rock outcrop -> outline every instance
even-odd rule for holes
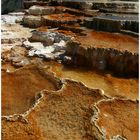
[[[25,26],[33,28],[35,28],[39,27],[43,25],[42,20],[43,19],[39,16],[27,15],[23,17],[23,21],[22,22]]]
[[[134,1],[114,1],[116,0],[112,1],[106,0],[105,2],[100,0],[98,1],[94,1],[93,4],[92,8],[95,9],[108,9],[113,10],[114,9],[117,13],[117,9],[119,13],[120,9],[122,12],[127,12],[131,10],[132,13],[137,11],[138,14],[138,9],[139,7],[138,2]]]
[[[47,29],[45,31],[45,27],[44,29],[39,28],[38,30],[32,32],[32,36],[28,39],[32,42],[27,41],[23,42],[23,47],[27,48],[29,50],[28,55],[31,56],[37,56],[46,59],[57,60],[57,59],[61,60],[64,56],[64,55],[66,48],[66,42],[70,40],[71,40],[72,37],[63,33],[62,34],[59,30],[53,29],[55,30]]]
[[[44,6],[33,6],[29,8],[29,14],[32,15],[37,15],[35,16],[42,15],[48,15],[56,13],[55,12],[55,8],[54,7],[46,6],[42,7]]]
[[[59,27],[66,24],[72,24],[82,22],[83,18],[82,17],[78,17],[67,13],[62,13],[64,14],[55,14],[47,16],[44,16],[42,17],[44,25],[50,26],[53,27]]]
[[[35,28],[42,26],[47,26],[56,27],[60,26],[59,27],[63,25],[68,24],[68,25],[82,22],[84,18],[83,15],[85,15],[84,13],[79,11],[75,10],[69,8],[56,6],[57,7],[45,6],[32,6],[29,10],[27,16],[26,14],[23,18],[23,25],[30,27]],[[74,15],[75,14],[77,15]]]
[[[7,140],[94,140],[138,140],[138,62],[138,38],[121,34],[124,33],[136,35],[138,28],[138,20],[135,11],[137,7],[130,2],[127,5],[120,1],[115,3],[107,0],[103,1],[104,5],[100,6],[99,10],[93,10],[92,3],[101,3],[96,1],[87,2],[79,0],[75,0],[71,2],[68,0],[64,0],[56,2],[41,0],[28,0],[24,1],[25,9],[21,12],[10,13],[2,16],[2,52],[1,56],[2,62],[2,139]],[[92,28],[113,32],[121,32],[119,33],[112,33],[96,31]],[[126,15],[121,14],[126,8],[131,9]],[[112,6],[116,6],[116,9],[112,9]],[[133,11],[133,16],[129,13]],[[102,13],[102,11],[110,13]],[[120,13],[117,13],[118,8]],[[110,14],[111,10],[114,13]]]
[[[138,16],[134,15],[126,15],[120,16],[122,15],[108,14],[102,14],[97,16],[96,16],[91,19],[92,18],[89,18],[85,19],[85,23],[84,24],[86,27],[94,29],[98,31],[117,32],[122,32],[120,31],[125,30],[137,33],[139,32],[139,27]]]
[[[67,43],[67,47],[66,54],[67,55],[72,57],[72,63],[79,66],[81,66],[79,65],[91,67],[90,68],[102,71],[108,71],[108,70],[118,75],[129,76],[138,76],[138,57],[137,50],[135,53],[135,49],[137,48],[133,48],[137,43],[136,44],[137,41],[130,38],[126,39],[129,42],[127,48],[124,48],[123,43],[121,43],[121,36],[117,35],[110,36],[109,34],[104,37],[102,36],[106,35],[103,33],[102,35],[99,33],[94,33],[95,36],[84,36],[74,40]],[[118,40],[119,39],[120,44],[118,47],[117,42],[114,42],[113,39],[107,39],[108,37],[111,38],[111,36],[115,38]],[[94,41],[94,37],[100,39],[98,38],[102,38],[103,39],[98,42]],[[124,38],[123,35],[122,38]],[[92,39],[89,38],[91,37]],[[133,50],[134,52],[131,51]],[[130,65],[131,63],[131,67]]]
[[[12,12],[16,10],[20,10],[23,9],[23,0],[2,0],[2,14],[8,14],[6,13]]]

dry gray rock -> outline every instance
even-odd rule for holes
[[[22,23],[26,26],[34,28],[39,27],[42,25],[42,20],[40,16],[34,16],[30,15],[28,16],[24,16],[23,19]]]
[[[55,13],[55,8],[54,7],[46,6],[38,6],[36,5],[29,8],[29,14],[38,16],[39,15],[47,15]]]
[[[29,48],[28,55],[32,57],[32,56],[36,56],[42,58],[50,59],[52,60],[57,59],[61,59],[61,56],[65,53],[66,45],[65,41],[63,40],[62,40],[58,43],[54,43],[54,44],[49,46],[45,46],[40,42],[32,42],[32,43],[28,41],[23,42],[23,46],[27,48],[28,50]]]
[[[41,42],[45,43],[45,45],[53,45],[53,43],[58,43],[62,40],[67,41],[71,39],[71,37],[69,36],[64,35],[64,34],[53,31],[49,30],[51,31],[46,32],[34,31],[33,30],[31,39],[32,41]]]

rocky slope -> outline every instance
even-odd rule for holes
[[[77,3],[77,5],[68,2],[62,3],[51,3],[40,1],[25,1],[24,5],[30,9],[25,9],[21,12],[10,13],[2,16],[2,71],[2,139],[7,140],[13,140],[17,139],[24,140],[72,140],[91,140],[95,139],[100,140],[138,140],[138,107],[139,103],[138,98],[138,38],[133,36],[126,35],[119,33],[100,32],[86,28],[84,23],[86,19],[93,18],[104,13],[102,13],[89,9],[85,13],[86,7],[91,7],[91,3],[84,4]],[[71,6],[77,6],[77,10],[63,6],[61,6],[69,3],[71,8]]]

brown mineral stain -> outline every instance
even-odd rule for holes
[[[100,111],[99,116],[99,120],[98,118],[97,123],[100,128],[104,128],[105,132],[106,130],[106,136],[108,140],[114,136],[120,135],[124,137],[128,140],[138,140],[138,102],[128,100],[114,99],[116,100],[104,101],[100,102],[97,106],[98,107]]]
[[[8,121],[4,119],[2,119],[2,139],[7,140],[16,140],[14,139],[23,140],[43,140],[42,137],[41,131],[40,130],[35,119],[30,117],[30,123],[25,123],[19,120],[15,121]]]
[[[51,140],[69,140],[73,139],[78,140],[90,140],[94,138],[94,135],[92,138],[92,134],[90,120],[91,117],[93,112],[91,108],[94,103],[104,98],[104,96],[100,94],[99,90],[92,90],[87,88],[83,85],[80,83],[69,80],[67,80],[65,84],[65,86],[62,90],[54,92],[50,92],[48,91],[44,92],[44,96],[41,100],[41,101],[34,111],[29,114],[29,118],[30,117],[34,118],[37,122],[38,126],[40,129],[44,137],[44,139]]]
[[[75,18],[76,17],[67,13],[63,13],[61,14],[57,14],[49,15],[48,17],[55,20],[57,19],[58,20],[71,20]]]
[[[15,67],[10,64],[12,63],[4,63],[6,64],[2,64],[2,71],[6,71],[13,72],[17,69]]]
[[[54,21],[55,22],[56,21],[63,22],[72,21],[76,21],[81,19],[82,21],[83,17],[79,17],[74,15],[72,15],[68,13],[63,13],[61,14],[53,14],[45,16],[43,16],[44,19],[48,19]]]
[[[39,27],[37,30],[41,32],[48,32],[48,27],[44,26],[45,27]]]
[[[3,72],[2,73],[2,115],[10,115],[18,113],[23,113],[29,109],[34,103],[35,99],[35,95],[39,92],[44,89],[53,90],[57,90],[56,83],[53,83],[45,73],[40,70],[35,66],[31,65],[32,66],[27,66],[11,73]]]
[[[133,53],[137,53],[138,51],[138,39],[133,37],[127,36],[129,35],[124,35],[117,33],[98,32],[94,31],[89,31],[87,34],[87,36],[81,36],[77,37],[77,39],[81,44],[81,46],[88,48],[88,47],[107,48],[113,48],[121,51],[125,51],[126,50]]]
[[[119,135],[130,140],[138,140],[138,101],[131,101],[138,99],[138,78],[118,78],[111,75],[112,74],[99,73],[92,71],[86,68],[68,67],[56,62],[46,62],[42,59],[29,58],[27,55],[29,50],[24,49],[21,47],[23,40],[28,39],[31,35],[32,28],[24,28],[22,25],[17,24],[13,25],[2,25],[2,41],[3,45],[2,52],[2,129],[2,139],[7,140],[16,140],[14,139],[23,140],[91,140],[95,139],[102,140],[100,129],[105,131],[106,139],[112,139],[114,136]],[[122,52],[127,51],[130,53],[134,53],[138,54],[138,39],[130,36],[117,33],[98,32],[93,30],[81,27],[80,23],[84,20],[84,16],[89,15],[83,11],[60,6],[53,7],[55,14],[40,16],[26,15],[23,19],[23,24],[32,27],[41,27],[36,30],[42,32],[48,32],[50,27],[59,28],[54,31],[67,35],[74,36],[76,41],[79,42],[80,54],[78,63],[83,60],[81,56],[87,48],[103,48],[107,49],[111,48]],[[27,63],[20,68],[16,68],[13,66],[19,66],[17,61],[21,61],[25,58],[32,60]],[[39,101],[37,94],[41,92],[42,97]],[[93,116],[96,115],[96,121],[91,123]],[[16,45],[12,49],[8,49],[8,45]],[[118,61],[110,60],[115,66]],[[132,64],[125,67],[131,70]],[[89,56],[89,61],[94,61]],[[94,110],[95,104],[98,110]],[[63,79],[63,84],[59,82]],[[95,123],[98,125],[99,129],[96,127]],[[62,86],[61,90],[58,86]],[[18,116],[18,114],[22,114],[22,116]],[[17,114],[14,116],[7,116]]]
[[[60,30],[56,30],[56,32],[61,33],[65,35],[71,36],[75,36],[75,33],[71,32],[72,31]]]
[[[47,63],[47,65],[51,66],[51,71],[53,71],[58,77],[63,78],[67,78],[72,79],[83,82],[83,83],[89,87],[94,88],[101,89],[104,91],[105,95],[108,95],[114,97],[123,97],[131,99],[138,99],[138,80],[134,78],[129,79],[127,78],[119,78],[111,76],[110,74],[104,75],[99,74],[93,71],[88,70],[83,68],[72,68],[66,67],[61,64],[52,62],[53,63]]]

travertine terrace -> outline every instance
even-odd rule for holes
[[[18,0],[19,7],[15,2],[10,0],[6,2],[2,0],[2,14],[1,22],[2,26],[1,31],[2,37],[1,41],[2,85],[2,139],[5,140],[138,140],[138,107],[139,103],[138,92],[138,59],[139,55],[138,50],[138,2],[129,1],[116,1],[112,0],[100,1],[91,0],[86,2],[77,0],[73,1],[64,0],[60,1],[47,1]]]

